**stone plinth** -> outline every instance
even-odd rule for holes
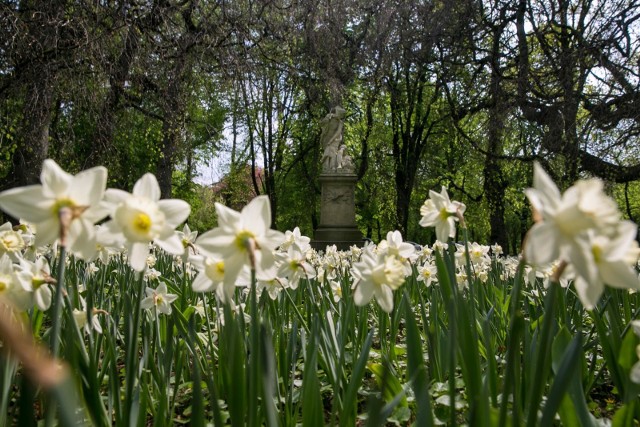
[[[319,178],[322,190],[320,218],[320,225],[315,231],[312,246],[318,250],[324,250],[326,246],[335,244],[339,250],[346,250],[353,245],[363,246],[362,234],[357,227],[355,216],[355,185],[358,177],[352,173],[323,173]]]

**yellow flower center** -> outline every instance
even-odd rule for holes
[[[440,211],[439,214],[441,220],[446,220],[450,215],[450,214],[447,210],[447,209],[443,207]]]
[[[3,281],[0,281],[0,292],[1,292],[5,291],[8,287],[7,283]]]
[[[251,232],[247,230],[242,230],[236,235],[235,242],[236,247],[241,250],[245,250],[249,247],[248,246],[250,240],[255,239],[255,235]]]
[[[1,246],[5,251],[14,252],[18,251],[24,248],[25,244],[21,236],[17,233],[13,231],[7,231],[2,233],[0,238],[0,242]]]
[[[592,245],[592,248],[591,248],[595,263],[596,262],[597,263],[601,262],[602,258],[602,249],[600,246],[596,245]]]
[[[222,261],[218,261],[215,266],[216,269],[219,274],[223,275],[225,270],[224,262]]]
[[[34,276],[32,280],[32,286],[34,290],[36,290],[44,284],[46,283],[45,279],[42,277]]]
[[[144,233],[144,234],[148,233],[151,227],[152,223],[150,217],[146,214],[141,212],[136,215],[134,219],[133,224],[135,230],[140,233]]]
[[[72,208],[76,207],[76,203],[72,200],[68,198],[62,198],[57,200],[56,201],[52,207],[52,211],[56,216],[60,214],[59,213],[60,209],[65,208],[65,207]]]

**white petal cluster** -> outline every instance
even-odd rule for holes
[[[354,278],[354,290],[353,294],[355,305],[362,306],[368,304],[373,297],[384,312],[390,313],[393,309],[393,290],[397,289],[405,282],[405,268],[401,261],[395,256],[382,253],[374,253],[370,250],[364,250],[360,261],[353,264],[352,274]]]
[[[528,232],[524,248],[525,259],[535,266],[542,266],[560,260],[570,264],[575,273],[575,289],[582,303],[587,309],[593,309],[604,290],[605,283],[616,288],[640,289],[640,283],[628,260],[628,254],[632,250],[638,226],[629,221],[622,221],[615,201],[604,193],[602,181],[597,179],[581,180],[561,194],[557,187],[539,164],[534,163],[534,187],[526,190],[526,194],[531,203],[538,221]]]
[[[43,165],[41,176],[41,184],[10,189],[0,193],[0,208],[11,215],[34,224],[37,231],[35,245],[41,246],[53,243],[61,237],[61,217],[65,208],[71,217],[69,227],[65,232],[65,243],[68,249],[79,257],[85,259],[91,258],[96,250],[96,238],[93,225],[107,216],[109,212],[102,200],[106,188],[107,170],[103,167],[97,167],[86,170],[74,176],[64,171],[52,159],[46,159]]]
[[[269,200],[267,196],[259,196],[254,199],[239,212],[218,203],[215,206],[218,218],[218,227],[202,234],[196,241],[196,248],[204,255],[223,262],[223,288],[230,289],[237,285],[247,285],[236,280],[246,268],[255,269],[257,280],[270,280],[276,277],[276,262],[274,251],[284,240],[284,233],[270,229],[271,221],[271,213]]]
[[[146,174],[135,183],[132,194],[121,190],[109,189],[105,197],[112,209],[112,219],[105,224],[105,232],[115,240],[122,239],[128,251],[130,266],[137,271],[143,271],[147,266],[147,257],[149,253],[149,243],[153,242],[168,253],[175,255],[182,255],[185,249],[175,230],[177,226],[186,220],[190,213],[190,206],[186,202],[176,199],[160,200],[160,188],[154,175]]]
[[[440,193],[430,190],[429,195],[429,199],[425,201],[420,210],[422,217],[419,223],[422,227],[435,227],[437,240],[443,242],[447,242],[449,238],[454,238],[456,231],[455,222],[464,214],[466,207],[463,203],[456,201],[451,201],[445,187],[443,186]]]

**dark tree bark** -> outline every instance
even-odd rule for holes
[[[112,163],[117,156],[113,141],[117,123],[117,114],[121,110],[125,89],[125,85],[135,60],[135,56],[138,50],[140,42],[140,32],[134,23],[129,23],[124,39],[122,50],[114,64],[107,64],[110,69],[109,78],[109,90],[97,119],[90,152],[85,161],[85,167],[107,164]]]

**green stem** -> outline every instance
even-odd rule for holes
[[[251,269],[251,276],[250,303],[251,322],[250,333],[250,354],[249,397],[248,403],[249,409],[248,426],[258,425],[258,393],[259,369],[258,364],[260,359],[259,355],[260,337],[260,324],[257,306],[256,277],[255,269]]]
[[[63,294],[63,287],[65,268],[66,249],[64,246],[60,246],[60,253],[58,261],[58,271],[56,281],[57,279],[55,290],[54,300],[52,310],[52,326],[50,340],[51,351],[54,358],[58,356],[59,352],[59,342],[61,326],[61,313]]]
[[[53,359],[58,357],[60,345],[61,315],[63,292],[63,288],[65,269],[66,247],[60,244],[60,250],[57,267],[58,267],[53,305],[52,310],[52,325],[50,335],[50,345]],[[55,400],[50,397],[47,401],[47,407],[45,421],[45,427],[52,427],[56,414],[56,409]]]
[[[138,332],[140,329],[140,324],[141,310],[140,306],[144,293],[143,273],[137,273],[136,287],[138,292],[133,294],[134,299],[132,324],[128,329],[129,333],[126,357],[126,371],[125,375],[126,379],[125,410],[122,416],[121,421],[122,425],[127,425],[131,419],[131,411],[133,407],[133,400],[135,377],[138,370],[138,363],[135,363],[138,353]]]
[[[545,297],[545,311],[538,344],[537,353],[534,369],[530,371],[535,373],[529,395],[528,415],[526,426],[535,426],[537,423],[537,415],[549,370],[551,359],[550,359],[552,339],[552,331],[555,319],[555,309],[557,297],[557,288],[560,284],[556,282],[551,282]]]

